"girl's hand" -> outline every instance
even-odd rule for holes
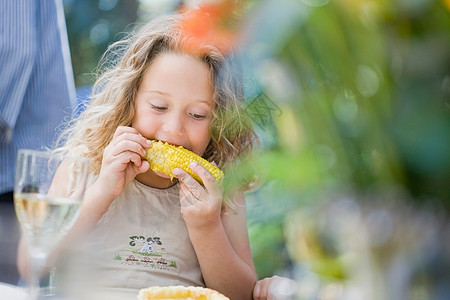
[[[257,281],[254,287],[253,294],[253,300],[284,300],[291,299],[295,292],[295,282],[289,278],[277,276],[271,276]]]
[[[181,211],[188,227],[198,229],[211,227],[210,226],[215,223],[220,222],[220,217],[222,198],[222,193],[218,183],[212,175],[202,166],[196,162],[192,162],[190,165],[191,169],[201,178],[204,184],[204,187],[186,172],[179,168],[174,169],[173,173],[176,176],[180,183],[180,197]]]
[[[101,184],[104,192],[115,198],[122,192],[124,188],[137,174],[147,172],[149,168],[149,164],[146,160],[142,160],[142,157],[145,156],[145,148],[148,148],[150,145],[147,140],[135,129],[131,127],[119,126],[115,132],[112,140],[109,145],[105,148],[103,155],[102,164],[99,176],[96,183]]]

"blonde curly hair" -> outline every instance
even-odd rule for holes
[[[183,14],[175,14],[157,18],[131,33],[125,38],[111,45],[100,60],[98,71],[98,78],[93,87],[92,100],[86,108],[61,134],[59,141],[62,146],[55,150],[69,154],[91,158],[91,170],[94,175],[99,173],[104,149],[111,141],[117,126],[130,126],[134,117],[135,101],[138,88],[145,72],[157,56],[162,53],[173,53],[193,56],[199,58],[209,66],[214,87],[213,106],[213,116],[210,127],[211,139],[203,155],[206,160],[213,161],[221,168],[225,168],[252,151],[258,140],[249,117],[246,113],[242,86],[239,74],[232,66],[228,57],[213,45],[199,45],[195,51],[189,50],[184,45],[192,41],[192,37],[186,35],[182,30]]]

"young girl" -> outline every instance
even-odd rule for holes
[[[251,299],[256,277],[248,238],[243,187],[237,192],[224,198],[222,187],[206,169],[192,162],[190,167],[203,181],[204,187],[182,169],[174,169],[175,179],[163,174],[153,172],[144,158],[146,148],[152,147],[150,140],[160,140],[175,145],[180,145],[213,162],[226,172],[227,168],[252,150],[257,138],[244,112],[242,91],[224,54],[213,45],[199,44],[192,50],[192,39],[181,32],[183,15],[162,17],[149,23],[135,34],[109,48],[111,56],[119,59],[116,64],[106,61],[108,68],[96,83],[91,103],[64,135],[65,145],[57,151],[91,158],[91,183],[84,197],[80,215],[72,230],[61,245],[69,244],[74,252],[58,258],[65,263],[59,284],[73,287],[78,298],[85,288],[87,296],[92,298],[95,289],[102,288],[98,299],[136,299],[139,289],[150,286],[189,285],[204,286],[220,291],[231,299]],[[22,276],[27,272],[22,247],[18,262]],[[80,240],[86,240],[81,247]]]

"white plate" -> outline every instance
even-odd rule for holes
[[[0,299],[3,300],[26,300],[27,298],[27,294],[25,290],[25,289],[12,285],[4,283],[0,283]]]

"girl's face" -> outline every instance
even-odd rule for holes
[[[211,138],[209,128],[212,116],[213,96],[213,86],[209,69],[207,64],[193,57],[176,54],[163,53],[157,56],[146,71],[137,92],[135,104],[135,113],[132,123],[132,127],[136,128],[143,136],[149,139],[161,140],[176,145],[181,145],[201,156],[204,152]]]

